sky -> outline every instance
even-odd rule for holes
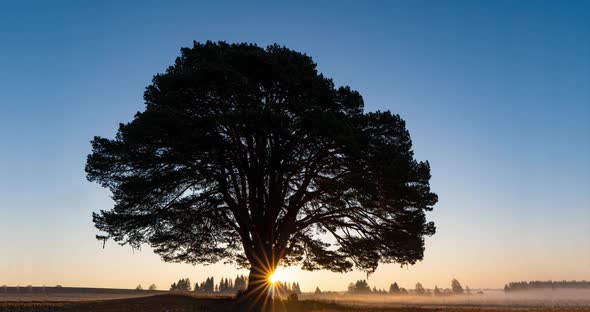
[[[84,167],[92,136],[113,137],[119,123],[131,121],[134,113],[143,109],[142,94],[154,74],[164,71],[179,54],[179,49],[198,41],[252,42],[262,46],[277,43],[312,56],[320,71],[340,85],[347,85],[363,94],[367,111],[388,110],[402,115],[412,136],[416,159],[429,161],[432,168],[431,189],[439,195],[439,202],[427,217],[437,224],[437,233],[427,239],[424,260],[413,266],[383,265],[368,278],[369,285],[387,289],[394,281],[409,289],[420,281],[426,288],[449,287],[452,277],[473,288],[499,288],[509,281],[590,279],[590,1],[357,1],[235,2],[217,1],[206,4],[193,1],[0,1],[0,285],[52,285],[127,288],[154,283],[162,290],[180,278],[189,277],[194,283],[214,274],[217,279],[247,273],[225,265],[200,266],[164,262],[146,246],[138,250],[108,242],[104,249],[91,220],[91,212],[113,207],[109,192],[85,178]],[[299,282],[303,290],[345,290],[348,284],[367,276],[363,273],[303,272],[296,268],[285,268],[284,278]]]

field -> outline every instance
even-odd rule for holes
[[[200,297],[191,295],[169,294],[151,294],[147,292],[142,295],[129,291],[125,294],[121,293],[62,293],[57,296],[50,295],[42,296],[0,297],[0,311],[29,312],[37,311],[44,312],[144,312],[190,312],[213,311],[247,311],[247,304],[239,302],[232,298],[220,296],[216,297]],[[303,296],[301,300],[296,302],[278,301],[273,302],[275,311],[291,311],[295,312],[306,311],[350,311],[367,312],[371,311],[396,312],[464,312],[472,311],[493,312],[518,311],[522,312],[547,311],[562,312],[577,311],[590,312],[590,305],[584,306],[578,303],[570,304],[536,305],[519,305],[480,303],[474,301],[470,303],[460,302],[419,302],[415,300],[403,301],[379,301],[369,298],[336,301],[332,299],[318,298],[311,296]]]

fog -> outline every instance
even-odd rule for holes
[[[344,293],[327,293],[318,295],[312,294],[303,295],[301,299],[308,299],[339,303],[351,305],[366,305],[378,307],[393,306],[470,306],[476,306],[489,307],[504,306],[529,308],[538,307],[590,307],[590,289],[540,289],[515,292],[505,292],[501,290],[491,290],[483,291],[483,294],[458,295],[440,296],[414,295],[397,295],[397,296],[385,294],[377,295],[370,294],[364,295],[351,295]]]

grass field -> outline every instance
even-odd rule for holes
[[[0,302],[0,311],[21,312],[31,312],[36,311],[47,312],[160,312],[243,311],[248,310],[247,305],[228,297],[197,297],[189,295],[166,294],[120,299],[96,300],[85,300],[77,301],[71,300],[44,302],[36,301],[8,301]],[[409,312],[465,312],[469,311],[498,312],[512,311],[527,312],[545,311],[564,312],[574,311],[583,312],[590,312],[590,307],[575,307],[523,308],[478,306],[440,306],[436,307],[416,306],[375,306],[360,304],[339,304],[308,300],[302,300],[297,302],[275,301],[273,310],[298,312],[303,311],[351,311],[366,312],[370,311]]]

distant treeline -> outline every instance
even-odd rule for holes
[[[234,279],[222,278],[219,283],[215,283],[214,277],[209,277],[204,281],[200,283],[196,283],[192,286],[189,278],[181,279],[177,282],[173,283],[170,288],[171,291],[192,292],[211,294],[234,294],[247,289],[247,278],[241,274]],[[275,285],[275,290],[284,295],[294,294],[292,293],[299,294],[301,293],[300,287],[298,282],[288,283],[290,282],[277,282]]]
[[[575,288],[579,288],[590,289],[590,281],[533,281],[525,282],[527,281],[515,282],[511,282],[504,287],[504,291],[508,292],[513,291],[531,290],[542,289],[556,289],[569,288],[567,289]]]
[[[370,287],[366,280],[359,280],[354,283],[350,283],[348,287],[347,294],[352,295],[362,294],[383,295],[409,295],[432,296],[447,296],[461,294],[472,294],[471,290],[468,285],[464,288],[458,280],[454,279],[451,282],[451,288],[440,288],[435,285],[434,289],[425,289],[422,284],[418,282],[413,289],[408,289],[401,287],[395,282],[389,286],[389,290],[373,288]],[[316,288],[315,294],[322,294],[321,290]],[[478,293],[482,293],[480,290]]]
[[[189,278],[180,279],[178,282],[173,283],[170,287],[170,291],[194,292],[203,293],[223,293],[232,294],[237,292],[241,290],[245,290],[247,286],[247,279],[243,275],[239,275],[234,279],[224,278],[223,277],[219,283],[215,283],[214,277],[209,277],[204,281],[200,283],[195,283],[194,286],[191,283]]]

